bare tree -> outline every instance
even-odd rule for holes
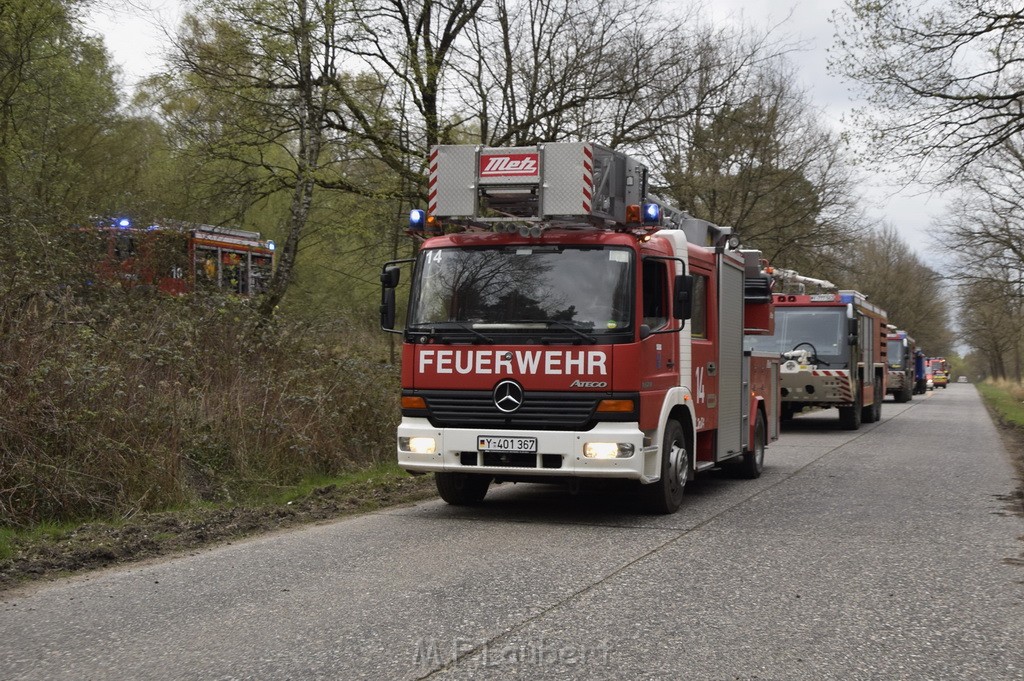
[[[951,298],[941,274],[927,265],[921,258],[900,236],[895,226],[884,224],[868,233],[847,251],[843,270],[835,276],[844,286],[858,290],[867,295],[870,301],[887,311],[890,323],[908,331],[930,355],[949,355],[953,349],[955,338],[951,328]]]
[[[794,85],[795,79],[785,59],[777,57],[735,73],[726,59],[702,82],[722,84],[703,94],[688,94],[702,101],[667,129],[655,152],[667,193],[695,216],[735,228],[748,246],[760,248],[774,264],[797,269],[809,275],[824,276],[832,256],[854,243],[865,231],[854,191],[852,174],[845,161],[844,148],[838,136],[818,123],[818,114],[810,104],[807,95]]]
[[[857,114],[866,134],[866,151],[880,159],[911,157],[920,164],[938,162],[943,168],[939,181],[953,182],[983,155],[1024,131],[1024,10],[1007,0],[943,0],[933,3],[920,0],[847,0],[846,9],[833,17],[838,39],[830,69],[862,84],[868,105]]]

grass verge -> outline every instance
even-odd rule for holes
[[[431,476],[412,477],[390,462],[334,478],[318,477],[279,491],[264,501],[246,505],[204,504],[160,512],[144,513],[121,519],[100,519],[81,523],[43,524],[27,529],[0,529],[0,591],[31,581],[74,574],[95,569],[193,550],[265,532],[361,513],[429,498],[437,494]]]
[[[1024,386],[1005,382],[996,383],[986,382],[975,384],[977,389],[992,417],[999,427],[1001,437],[1007,450],[1011,454],[1010,459],[1016,469],[1018,480],[1017,488],[1006,500],[1015,512],[1024,514]]]

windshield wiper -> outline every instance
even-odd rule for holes
[[[490,337],[478,331],[468,324],[460,322],[442,322],[440,323],[434,323],[420,324],[408,327],[407,331],[411,333],[421,333],[428,330],[431,336],[441,334],[444,338],[444,331],[452,331],[449,327],[456,327],[471,334],[481,341],[492,345],[495,341]]]
[[[561,320],[551,319],[534,319],[532,320],[511,320],[506,323],[513,324],[536,324],[555,325],[571,332],[580,338],[590,343],[598,343],[598,338],[583,331],[576,325]]]
[[[555,324],[572,332],[581,338],[591,343],[597,343],[598,341],[597,337],[587,333],[578,328],[577,326],[560,320],[550,319],[545,321],[550,324]]]

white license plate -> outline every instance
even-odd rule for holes
[[[533,437],[482,436],[478,436],[478,450],[484,452],[506,452],[529,453],[536,453],[537,449],[537,439]]]

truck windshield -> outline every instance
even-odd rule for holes
[[[817,307],[797,308],[777,307],[775,311],[775,333],[771,336],[749,336],[747,345],[753,350],[781,353],[797,348],[808,350],[832,368],[846,368],[848,363],[847,324],[844,308],[821,308]]]
[[[529,246],[530,245],[487,248],[440,248],[423,250],[419,257],[412,293],[408,327],[412,329],[430,327],[455,331],[461,328],[478,337],[491,337],[504,332],[517,334],[542,332],[588,338],[631,330],[634,294],[633,253],[629,248],[608,247]]]
[[[887,358],[888,366],[893,369],[900,369],[904,368],[904,352],[903,341],[899,340],[889,340],[887,346]]]

